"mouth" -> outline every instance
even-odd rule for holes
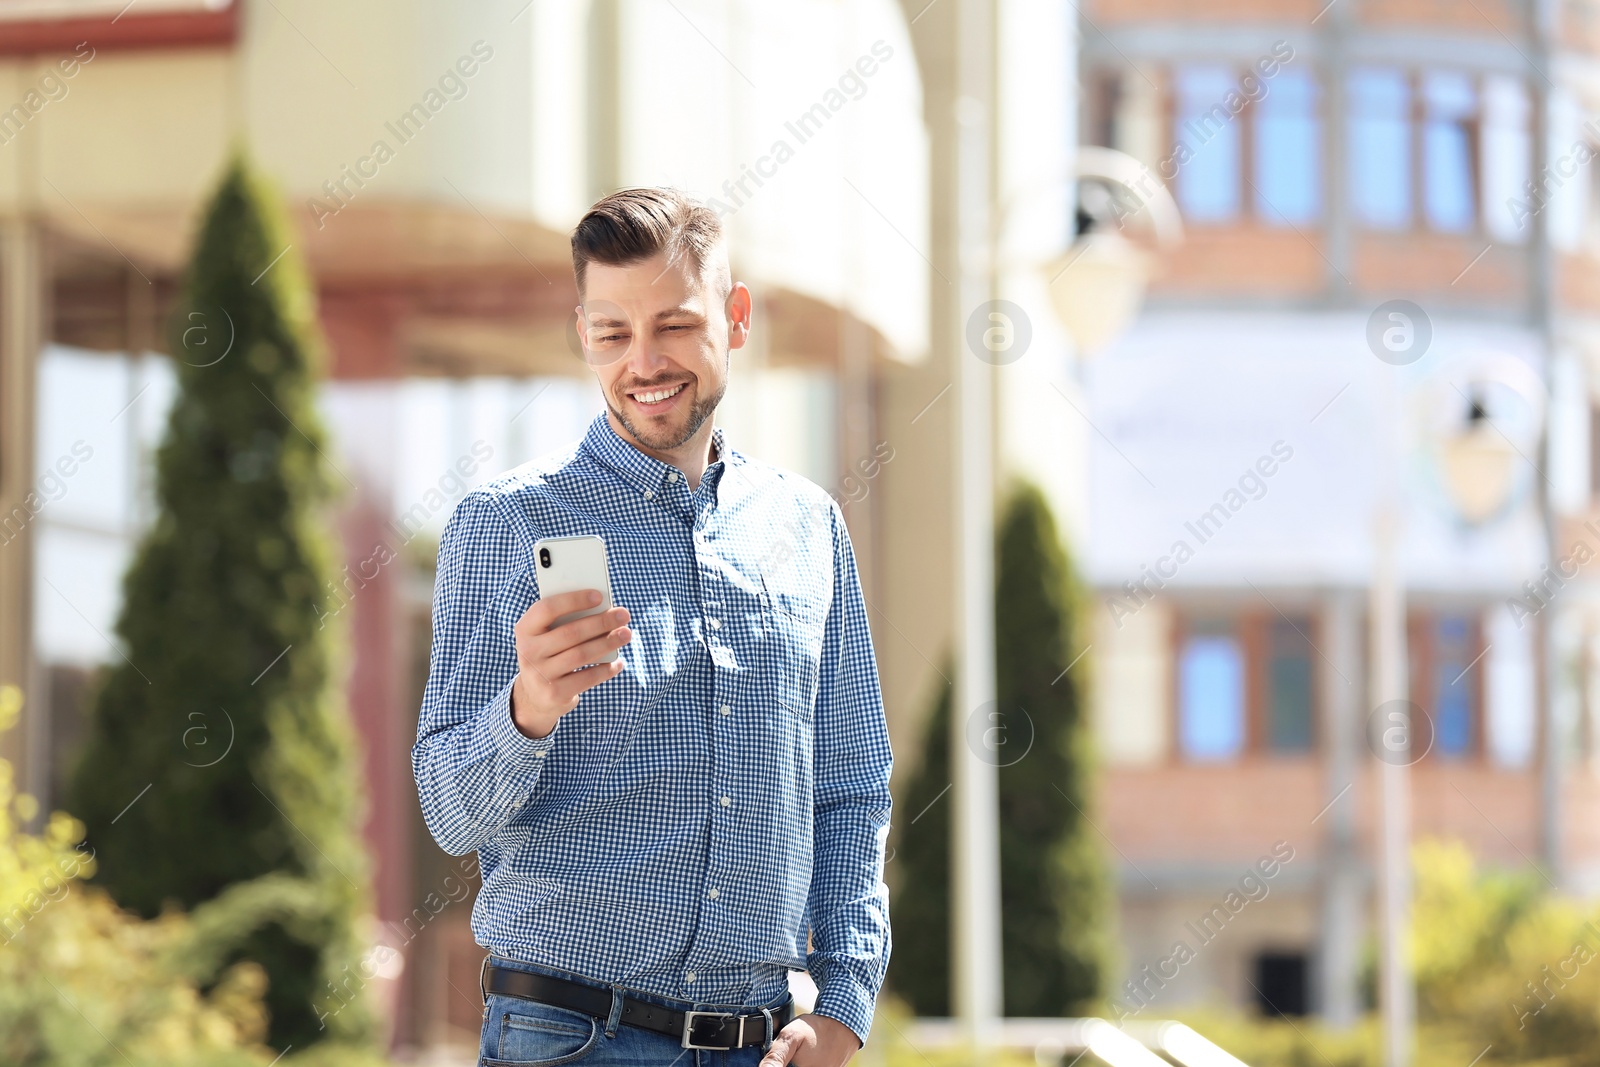
[[[689,382],[680,382],[675,384],[643,390],[632,391],[627,394],[640,409],[648,413],[654,413],[667,410],[686,387]]]

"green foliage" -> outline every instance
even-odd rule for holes
[[[910,1004],[917,1015],[939,1017],[951,1015],[949,934],[951,926],[950,880],[951,808],[946,789],[951,784],[949,743],[952,689],[940,680],[936,702],[925,728],[921,762],[901,797],[895,800],[895,847],[886,868],[892,891],[890,917],[896,934],[885,984]],[[943,674],[951,673],[947,662]]]
[[[1600,912],[1554,893],[1537,873],[1480,870],[1464,845],[1423,840],[1412,851],[1415,880],[1410,951],[1416,983],[1418,1018],[1415,1067],[1458,1067],[1475,1061],[1482,1067],[1517,1064],[1539,1067],[1600,1067]],[[1381,1067],[1384,1062],[1380,1021],[1374,1014],[1348,1033],[1332,1033],[1311,1020],[1265,1020],[1213,1014],[1185,1018],[1195,1029],[1253,1067]]]
[[[11,764],[0,760],[0,1063],[61,1067],[212,1067],[258,1065],[266,1060],[258,1040],[267,1023],[259,998],[266,981],[259,967],[245,961],[217,971],[221,978],[205,993],[180,973],[179,962],[193,944],[194,932],[185,917],[173,911],[146,922],[116,908],[107,895],[82,881],[96,866],[94,851],[82,843],[82,825],[62,812],[51,815],[39,836],[21,832],[18,825],[34,816],[37,806],[31,798],[14,794]],[[0,731],[13,724],[21,696],[14,687],[0,687]]]
[[[332,645],[323,625],[334,571],[323,523],[331,486],[313,399],[321,352],[308,283],[290,246],[290,233],[273,198],[241,159],[234,160],[208,208],[174,324],[178,393],[157,462],[158,517],[139,548],[124,584],[124,603],[117,627],[124,656],[110,668],[94,702],[92,735],[71,786],[71,806],[82,816],[98,858],[96,878],[121,905],[149,917],[171,904],[188,909],[214,902],[235,924],[214,929],[220,941],[204,958],[217,968],[247,958],[266,970],[273,1046],[305,1048],[328,1036],[359,1041],[370,1033],[370,1018],[357,1006],[320,1020],[331,984],[358,956],[355,923],[365,908],[366,861],[357,834],[359,811],[353,732],[333,691]],[[275,894],[271,907],[240,887],[264,878],[300,880],[305,892]]]
[[[1076,660],[1085,642],[1076,634],[1080,595],[1044,496],[1026,484],[1013,493],[1000,519],[996,550],[996,658],[998,703],[1007,734],[999,768],[1002,923],[1005,1013],[1016,1017],[1076,1014],[1101,995],[1106,980],[1111,890],[1099,840],[1087,818],[1093,805],[1092,742],[1085,701],[1087,658]],[[1025,756],[1013,750],[1032,736]]]
[[[1045,500],[1035,488],[1023,486],[1014,491],[999,521],[996,548],[997,732],[989,735],[999,767],[1002,922],[1005,1013],[1016,1017],[1073,1014],[1101,995],[1106,978],[1111,891],[1108,876],[1088,814],[1092,805],[1092,743],[1083,700],[1086,661],[1078,658],[1079,594]],[[951,693],[943,685],[927,725],[921,763],[896,807],[908,821],[898,825],[892,914],[898,933],[887,981],[921,1015],[949,1015],[950,803],[944,791],[950,782]]]

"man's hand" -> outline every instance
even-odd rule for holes
[[[627,609],[619,607],[552,627],[555,618],[600,604],[602,595],[595,589],[553,595],[534,602],[513,627],[519,671],[511,692],[511,718],[520,732],[534,739],[549,735],[561,716],[574,709],[583,693],[618,674],[623,666],[621,659],[598,665],[597,661],[631,641],[632,633],[626,626],[630,617]]]
[[[861,1047],[861,1043],[850,1028],[833,1018],[812,1013],[798,1016],[775,1035],[772,1043],[757,1067],[780,1067],[792,1063],[797,1067],[843,1067]]]

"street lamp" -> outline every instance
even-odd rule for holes
[[[1381,761],[1380,1000],[1388,1067],[1405,1067],[1411,1060],[1415,1023],[1415,989],[1405,948],[1410,920],[1410,765],[1427,753],[1412,753],[1415,710],[1407,700],[1404,584],[1397,568],[1402,495],[1398,460],[1404,453],[1404,412],[1392,374],[1383,374],[1384,423],[1390,436],[1391,454],[1383,469],[1374,517],[1374,564],[1370,600],[1371,628],[1371,684],[1378,736],[1369,736],[1369,745]],[[1517,459],[1537,440],[1543,420],[1545,393],[1541,382],[1524,362],[1493,353],[1451,362],[1415,391],[1410,419],[1420,425],[1449,509],[1470,526],[1481,527],[1510,511],[1519,494]]]
[[[1103,147],[1080,146],[1073,173],[1079,192],[1079,201],[1096,210],[1084,213],[1090,224],[1059,257],[1044,265],[1051,305],[1082,356],[1097,355],[1129,325],[1139,310],[1147,286],[1159,265],[1159,257],[1121,232],[1130,220],[1148,230],[1159,252],[1167,253],[1183,241],[1182,218],[1170,193],[1148,168],[1126,153]],[[1119,223],[1115,230],[1099,225],[1107,214]]]

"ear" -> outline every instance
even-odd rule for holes
[[[726,310],[729,326],[728,332],[730,349],[742,348],[748,340],[753,318],[753,299],[747,286],[741,282],[735,282],[726,300]]]

